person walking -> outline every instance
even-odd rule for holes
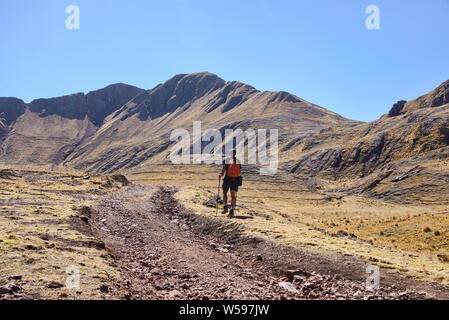
[[[219,177],[223,177],[224,175],[222,188],[223,190],[223,202],[224,206],[223,209],[222,214],[226,214],[229,208],[228,203],[228,191],[231,190],[231,208],[228,217],[234,217],[234,212],[236,207],[237,199],[238,188],[241,184],[241,178],[240,174],[241,170],[241,164],[238,160],[236,156],[236,151],[234,150],[232,154],[232,159],[228,159],[223,162],[223,167]]]

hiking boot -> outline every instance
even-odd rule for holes
[[[222,214],[226,214],[228,211],[228,206],[226,205],[224,205],[223,209]]]
[[[228,216],[229,218],[233,218],[234,216],[234,209],[231,209]]]

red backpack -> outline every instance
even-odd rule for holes
[[[234,159],[231,164],[228,164],[227,167],[227,176],[229,176],[231,178],[238,178],[240,175],[240,163],[239,165],[235,159]]]

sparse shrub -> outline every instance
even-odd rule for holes
[[[438,230],[434,232],[435,237],[436,236],[440,236],[441,234]]]
[[[427,233],[432,231],[430,227],[426,227],[422,230]]]

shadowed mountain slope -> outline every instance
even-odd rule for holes
[[[441,106],[449,104],[449,80],[448,80],[429,93],[409,102],[407,102],[404,106],[403,112],[405,113],[414,111],[419,109],[426,108],[432,108]]]
[[[345,190],[351,193],[369,193],[382,198],[395,198],[406,195],[422,200],[426,193],[432,193],[434,199],[438,198],[443,201],[449,201],[446,191],[441,190],[441,186],[446,186],[449,181],[449,174],[447,162],[449,154],[449,105],[446,101],[448,81],[429,93],[409,102],[397,102],[390,113],[373,122],[359,124],[350,128],[324,130],[298,140],[283,150],[283,159],[288,170],[293,173],[315,176],[336,181],[351,180],[351,184],[344,184],[338,191]]]
[[[26,108],[26,104],[22,100],[15,98],[0,98],[0,142],[5,138],[8,132],[8,127],[20,116],[25,112]]]
[[[83,141],[93,135],[103,123],[105,117],[112,113],[128,101],[145,90],[123,84],[115,84],[102,89],[85,94],[81,93],[55,98],[34,100],[28,105],[15,98],[0,98],[0,122],[4,124],[0,126],[0,135],[2,135],[0,149],[0,160],[6,166],[18,165],[19,166],[51,168],[58,164],[62,163],[66,156]]]
[[[82,120],[87,116],[92,123],[97,126],[101,126],[106,116],[107,116],[122,106],[132,98],[145,91],[142,89],[124,84],[115,84],[99,90],[90,92],[86,95],[81,93],[60,97],[48,99],[39,99],[32,101],[29,105],[30,112],[38,113],[40,117],[44,117],[52,115],[58,115],[64,118]]]
[[[191,129],[193,121],[201,121],[204,129],[213,128],[223,131],[227,128],[280,128],[280,140],[286,142],[329,127],[349,127],[359,123],[344,118],[323,108],[316,106],[286,92],[261,92],[250,86],[240,82],[227,82],[212,73],[204,72],[191,74],[179,74],[150,90],[145,90],[123,84],[117,84],[86,94],[81,93],[49,99],[37,99],[26,105],[20,100],[12,98],[4,98],[0,100],[2,137],[0,161],[6,165],[56,167],[54,166],[71,167],[82,170],[100,172],[109,172],[148,164],[168,161],[168,148],[171,143],[169,137],[172,130],[178,128]]]
[[[203,132],[210,127],[223,132],[226,128],[253,128],[280,129],[280,141],[289,141],[293,137],[306,135],[324,128],[338,126],[346,127],[357,124],[325,109],[313,105],[290,94],[282,92],[261,92],[250,86],[237,82],[226,82],[215,75],[208,73],[197,73],[188,75],[178,75],[153,89],[137,96],[106,119],[104,126],[91,138],[80,146],[66,159],[66,163],[78,169],[97,171],[114,171],[120,169],[127,169],[154,163],[169,162],[170,133],[173,129],[184,128],[191,132],[193,121],[201,121]]]

